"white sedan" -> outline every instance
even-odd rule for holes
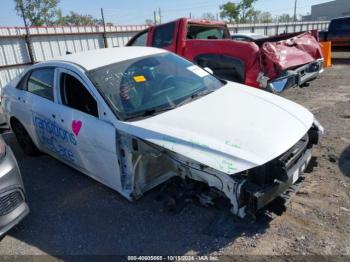
[[[233,213],[241,217],[253,214],[295,183],[310,160],[312,146],[317,143],[323,129],[308,110],[295,103],[272,94],[236,83],[220,80],[188,61],[174,54],[160,49],[140,47],[127,47],[91,51],[69,55],[33,65],[4,89],[2,104],[6,120],[11,127],[25,153],[34,155],[41,151],[54,157],[117,191],[129,200],[137,199],[146,191],[175,176],[201,181],[216,189],[230,200]]]

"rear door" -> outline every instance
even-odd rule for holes
[[[25,119],[19,119],[26,128],[33,140],[40,149],[47,152],[50,147],[51,132],[53,132],[53,127],[51,121],[55,113],[54,92],[53,86],[54,86],[55,79],[54,75],[55,69],[54,67],[40,67],[32,70],[28,73],[23,87],[24,93],[20,97],[23,105],[22,109],[27,111],[25,113]]]
[[[101,106],[91,90],[93,88],[87,84],[79,74],[64,68],[58,68],[56,73],[57,83],[56,87],[57,93],[57,121],[63,130],[60,132],[62,144],[61,143],[62,158],[97,180],[114,189],[120,190],[120,168],[118,162],[116,146],[116,128],[110,123],[101,119]]]

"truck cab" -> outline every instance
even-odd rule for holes
[[[274,92],[279,92],[288,87],[300,85],[317,77],[322,68],[322,56],[318,42],[310,33],[306,33],[294,36],[286,42],[281,41],[277,42],[273,39],[267,38],[261,43],[232,40],[227,25],[223,22],[181,18],[174,21],[159,25],[152,26],[134,36],[127,44],[127,46],[150,46],[165,49],[175,53],[193,62],[203,68],[210,68],[213,73],[219,78],[234,82],[240,83],[258,88],[264,88]]]
[[[208,67],[213,71],[216,76],[227,80],[245,84],[259,88],[259,84],[256,80],[260,71],[260,66],[258,58],[259,47],[252,43],[232,41],[229,30],[224,22],[181,18],[171,22],[151,27],[139,33],[129,41],[128,46],[150,46],[164,49],[173,52],[194,62],[202,67]]]

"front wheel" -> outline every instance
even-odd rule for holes
[[[40,151],[36,146],[32,140],[28,133],[24,127],[20,122],[16,121],[14,121],[12,125],[12,129],[20,146],[26,155],[32,156],[36,156],[40,154]]]

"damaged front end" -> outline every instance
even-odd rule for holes
[[[177,175],[184,179],[192,179],[206,184],[228,198],[231,204],[231,211],[233,214],[243,218],[247,216],[254,217],[257,211],[265,206],[284,192],[296,182],[301,174],[309,164],[311,157],[311,150],[313,146],[318,143],[320,135],[323,133],[323,129],[316,120],[313,125],[303,137],[290,149],[276,158],[264,164],[242,172],[231,174],[214,169],[171,150],[155,144],[144,139],[138,138],[127,133],[117,132],[117,149],[119,152],[119,164],[121,168],[121,180],[123,195],[132,200],[139,198],[147,191]]]

